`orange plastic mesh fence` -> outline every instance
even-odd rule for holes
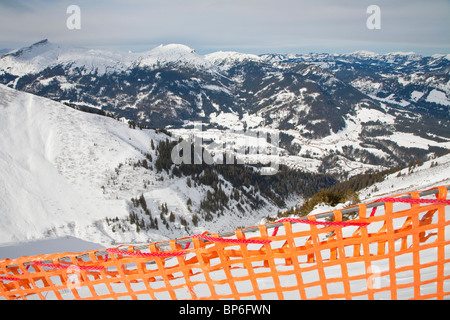
[[[97,250],[80,253],[62,253],[19,258],[13,260],[5,259],[0,261],[0,298],[9,299],[235,299],[443,299],[450,296],[450,207],[444,203],[419,204],[386,202],[372,217],[368,212],[366,203],[358,205],[359,217],[350,221],[367,222],[368,226],[329,226],[284,222],[274,235],[271,225],[261,225],[251,229],[238,229],[230,239],[267,240],[261,243],[237,242],[233,243],[206,241],[198,237],[186,238],[193,243],[187,248],[177,240],[172,240],[164,251],[155,243],[148,245],[144,251],[131,246],[116,248],[126,252]],[[447,187],[438,187],[436,193],[427,199],[447,199]],[[343,221],[342,210],[333,211],[335,222]],[[418,191],[405,194],[414,200],[420,198]],[[309,221],[315,220],[317,216],[308,216]]]

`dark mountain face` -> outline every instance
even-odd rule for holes
[[[429,57],[424,57],[410,53],[399,53],[382,55],[357,52],[358,53],[340,55],[316,54],[291,57],[276,55],[267,55],[266,59],[289,65],[293,65],[303,62],[313,63],[328,71],[340,80],[353,86],[363,93],[368,95],[372,98],[399,108],[441,118],[449,118],[449,98],[450,64],[449,55],[436,55]],[[443,101],[434,97],[446,97]]]
[[[65,101],[79,105],[96,106],[119,117],[124,117],[153,127],[178,126],[183,124],[183,120],[197,120],[202,118],[202,112],[208,114],[215,110],[211,103],[215,103],[225,109],[235,109],[233,98],[227,87],[226,79],[217,79],[208,74],[198,70],[183,69],[161,68],[154,70],[136,67],[126,72],[106,74],[95,74],[84,75],[82,70],[76,69],[67,72],[62,65],[46,69],[38,74],[30,76],[23,76],[18,80],[15,88],[60,101]],[[65,83],[74,84],[69,88],[64,88]],[[53,79],[46,85],[41,85],[42,81],[47,81]]]
[[[363,102],[375,108],[378,104],[351,86],[339,80],[330,73],[312,65],[308,65],[303,63],[286,68],[280,68],[266,64],[259,65],[246,63],[229,69],[229,76],[235,78],[238,74],[242,80],[237,86],[239,100],[245,102],[248,107],[243,106],[248,112],[261,114],[265,119],[267,124],[273,124],[278,128],[284,130],[295,129],[299,126],[304,126],[315,137],[322,137],[341,130],[345,125],[344,118],[346,114],[354,112],[352,105]]]

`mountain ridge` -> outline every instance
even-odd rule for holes
[[[202,56],[188,46],[176,44],[162,45],[144,53],[117,53],[88,49],[63,49],[45,40],[30,47],[48,47],[44,54],[32,57],[30,65],[15,65],[11,54],[0,58],[0,82],[15,89],[46,97],[81,109],[96,110],[146,127],[170,129],[174,134],[181,133],[194,122],[202,122],[207,129],[232,130],[236,128],[265,131],[278,130],[285,148],[289,155],[304,162],[308,159],[321,162],[322,170],[354,172],[342,163],[359,162],[365,170],[375,165],[380,169],[390,163],[397,165],[445,151],[450,140],[449,128],[450,62],[445,54],[426,57],[405,53],[376,54],[363,51],[347,54],[288,54],[252,55],[235,52],[217,52]],[[399,134],[429,140],[428,147],[415,147],[396,138]],[[336,143],[335,136],[346,143]],[[57,58],[53,64],[49,62],[56,54]]]

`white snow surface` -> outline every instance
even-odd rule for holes
[[[161,45],[149,51],[142,54],[135,54],[135,59],[139,61],[139,65],[144,66],[156,67],[158,63],[163,64],[167,64],[174,63],[178,64],[182,63],[186,65],[195,66],[199,68],[211,68],[212,64],[210,63],[203,57],[197,54],[194,49],[184,45],[178,44],[169,44],[167,45]]]
[[[69,236],[106,246],[127,243],[147,243],[199,233],[208,230],[217,232],[233,230],[239,226],[257,224],[262,218],[274,213],[277,209],[274,204],[266,202],[263,208],[256,213],[247,203],[242,206],[246,212],[240,212],[233,203],[223,215],[229,218],[209,222],[203,221],[197,228],[190,224],[188,232],[180,225],[183,217],[191,223],[192,216],[211,187],[205,186],[188,187],[186,177],[170,178],[165,171],[147,170],[141,167],[135,167],[134,163],[145,158],[145,154],[150,153],[154,159],[149,166],[155,166],[156,155],[150,146],[153,139],[155,147],[160,140],[170,138],[166,135],[150,130],[133,130],[125,123],[106,117],[81,112],[48,99],[17,91],[0,85],[0,173],[0,215],[0,244],[16,243]],[[167,204],[169,210],[178,217],[168,228],[137,233],[135,225],[127,224],[131,197],[137,198],[143,194],[154,217],[159,217],[162,204]],[[125,231],[113,231],[106,219],[119,219]],[[223,181],[222,189],[229,194],[234,190],[230,183]],[[192,202],[192,208],[186,206],[189,198]]]
[[[443,105],[450,106],[450,101],[445,92],[435,89],[433,89],[428,95],[426,99],[427,102],[431,102]]]
[[[450,154],[447,154],[438,158],[434,158],[424,162],[422,165],[417,165],[410,168],[406,168],[400,171],[387,176],[383,181],[375,184],[362,190],[359,192],[361,201],[372,201],[382,197],[386,197],[406,192],[425,190],[431,188],[439,186],[450,185]]]
[[[253,54],[249,54],[236,52],[232,51],[219,51],[217,52],[211,53],[204,56],[206,60],[217,65],[221,65],[225,66],[235,64],[236,62],[253,61],[261,61],[262,59],[261,57]]]
[[[0,259],[7,257],[11,259],[19,258],[23,256],[33,256],[43,254],[68,252],[77,253],[85,251],[102,249],[104,247],[98,244],[86,241],[70,236],[66,236],[64,237],[54,238],[32,241],[13,243],[8,243],[0,244]]]
[[[149,51],[136,53],[130,52],[110,51],[62,45],[52,43],[48,41],[44,41],[18,51],[13,51],[13,54],[3,56],[0,60],[0,70],[16,75],[22,76],[26,74],[39,72],[49,67],[54,67],[58,65],[68,66],[72,69],[79,67],[85,73],[95,73],[99,75],[107,73],[127,71],[137,65],[144,66],[151,68],[159,66],[174,64],[214,70],[213,64],[207,60],[204,56],[198,55],[195,50],[187,46],[179,44],[173,44],[161,45]]]
[[[41,71],[48,67],[52,67],[58,65],[66,65],[70,64],[72,69],[78,67],[83,69],[87,73],[91,73],[96,71],[100,74],[116,71],[122,71],[127,69],[133,63],[132,54],[93,49],[87,49],[79,47],[67,46],[46,42],[41,44],[36,44],[24,49],[22,53],[17,55],[6,55],[0,59],[0,70],[8,71],[9,73],[21,76],[31,73],[36,73]]]
[[[102,242],[102,236],[91,231],[93,223],[106,217],[122,217],[128,213],[124,199],[107,198],[102,192],[101,186],[105,183],[105,177],[117,167],[119,163],[141,154],[139,150],[149,149],[150,138],[156,138],[154,131],[129,130],[128,125],[109,118],[80,112],[53,101],[13,90],[0,84],[0,108],[2,116],[0,120],[0,212],[2,216],[0,220],[0,243],[44,238],[50,234],[67,234],[95,242]]]

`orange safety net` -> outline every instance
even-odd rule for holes
[[[165,250],[162,242],[150,244],[144,249],[131,246],[77,253],[62,253],[0,260],[0,299],[57,299],[61,300],[82,299],[286,299],[442,299],[450,297],[450,212],[447,197],[447,186],[427,190],[436,191],[433,195],[421,197],[418,191],[397,195],[411,199],[437,199],[442,201],[430,203],[398,203],[392,200],[381,205],[373,216],[368,210],[368,204],[357,204],[358,215],[357,219],[343,221],[356,224],[340,224],[345,216],[340,209],[332,213],[335,224],[331,225],[300,223],[285,220],[275,229],[271,224],[236,230],[233,236],[220,238],[217,233],[207,237],[198,236],[169,241]],[[308,216],[308,222],[320,221],[319,215]]]

